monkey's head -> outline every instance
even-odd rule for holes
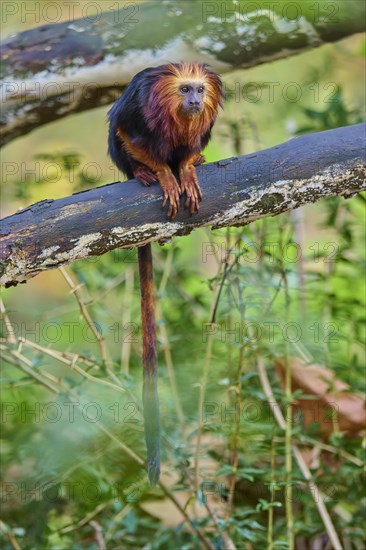
[[[179,124],[179,120],[183,118],[203,118],[210,121],[215,119],[219,108],[222,104],[223,96],[222,81],[217,74],[209,70],[205,64],[195,63],[179,63],[164,65],[156,68],[156,73],[159,77],[152,88],[149,100],[148,111],[156,116],[164,113],[174,120]]]

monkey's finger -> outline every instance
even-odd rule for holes
[[[196,193],[197,196],[199,200],[202,200],[202,192],[200,187],[198,181],[195,181],[194,184],[196,185],[194,185]]]
[[[191,215],[197,212],[198,212],[199,207],[198,204],[198,199],[192,196],[188,196],[185,202],[185,209],[187,209]]]
[[[199,198],[199,194],[198,196],[197,190],[198,189],[194,188],[193,187],[192,200],[195,203],[193,204],[198,204]]]
[[[177,205],[175,205],[171,203],[168,210],[168,217],[172,218],[173,220],[176,215],[178,210],[176,206]]]
[[[173,201],[176,205],[179,210],[179,205],[180,197],[179,192],[176,190],[175,189],[174,195],[172,201],[173,199]]]
[[[173,191],[169,194],[169,198],[170,206],[169,205],[168,215],[173,218],[177,213],[179,210],[179,194],[177,189],[173,189]]]
[[[195,200],[191,202],[191,211],[190,209],[191,214],[197,213],[199,208],[198,201],[199,200]]]
[[[190,209],[190,205],[193,197],[190,189],[187,189],[186,192],[187,197],[185,203],[185,209]]]
[[[175,196],[175,206],[176,204],[177,211],[179,211],[180,205],[180,196],[178,192],[177,192]]]
[[[169,207],[168,214],[172,219],[176,216],[177,212],[177,210],[174,204],[171,203]]]

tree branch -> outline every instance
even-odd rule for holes
[[[204,196],[199,213],[191,217],[182,209],[174,220],[168,220],[161,206],[162,196],[159,184],[146,188],[134,180],[106,185],[57,200],[44,200],[2,220],[0,228],[0,284],[10,286],[26,281],[40,272],[89,256],[98,256],[117,247],[128,248],[152,241],[169,239],[173,236],[189,234],[194,228],[205,226],[220,227],[247,224],[261,217],[272,216],[330,196],[341,195],[348,198],[366,188],[365,123],[327,131],[305,135],[269,149],[237,158],[232,158],[198,167],[197,174]]]
[[[249,67],[284,57],[364,31],[365,3],[359,0],[334,0],[330,2],[311,2],[279,0],[273,3],[264,0],[231,2],[197,0],[193,2],[149,0],[141,4],[128,2],[117,11],[92,14],[88,13],[84,19],[74,19],[72,13],[66,14],[68,21],[56,24],[49,24],[17,34],[6,39],[1,43],[2,113],[0,121],[2,146],[18,136],[23,136],[35,128],[68,115],[113,102],[135,73],[148,66],[181,60],[207,62],[215,70],[222,73],[235,69]]]

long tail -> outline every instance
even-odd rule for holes
[[[156,340],[155,311],[151,244],[148,244],[138,248],[139,275],[141,296],[141,307],[143,350],[143,404],[145,428],[145,437],[147,449],[147,465],[148,475],[151,485],[154,486],[158,482],[160,474],[160,423],[159,402],[157,386],[157,363]]]

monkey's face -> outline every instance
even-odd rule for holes
[[[204,105],[205,87],[203,83],[195,81],[185,82],[180,85],[178,90],[178,94],[180,98],[180,109],[182,113],[187,116],[192,116],[199,115],[203,111]]]

